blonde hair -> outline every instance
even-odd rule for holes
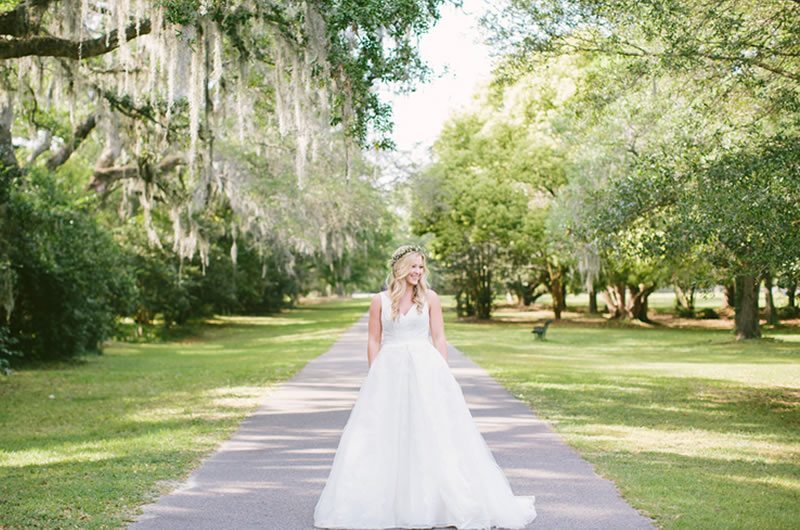
[[[409,273],[412,265],[412,261],[415,256],[422,257],[423,272],[417,285],[413,286],[412,303],[417,306],[417,312],[422,313],[428,288],[426,277],[428,271],[427,264],[427,259],[424,252],[415,248],[410,250],[406,245],[397,249],[393,254],[393,258],[390,262],[390,271],[386,281],[388,295],[391,301],[391,319],[396,320],[400,313],[399,307],[400,301],[407,289],[406,277]]]

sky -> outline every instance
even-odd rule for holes
[[[382,97],[393,105],[394,129],[393,136],[399,154],[409,154],[418,164],[427,161],[427,153],[448,117],[455,111],[469,104],[475,89],[483,81],[489,81],[491,66],[488,48],[482,41],[478,21],[485,8],[483,0],[464,0],[462,7],[458,8],[448,4],[443,7],[441,18],[434,28],[420,39],[420,54],[433,71],[431,78],[427,83],[418,85],[416,91],[408,94],[393,94],[385,92]]]

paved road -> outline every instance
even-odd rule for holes
[[[271,389],[259,409],[242,422],[238,430],[211,455],[175,490],[143,508],[143,512],[129,528],[136,530],[206,529],[213,530],[242,530],[249,529],[290,530],[313,529],[313,509],[327,477],[340,436],[367,370],[365,350],[366,346],[367,320],[363,318],[343,335],[328,352],[310,362],[291,379]],[[555,529],[636,529],[653,528],[651,521],[642,516],[621,499],[613,483],[598,476],[588,464],[522,402],[512,396],[483,370],[451,346],[449,364],[462,388],[473,415],[500,466],[505,470],[515,493],[519,495],[535,495],[538,517],[528,528]]]

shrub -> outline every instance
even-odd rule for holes
[[[206,313],[198,300],[194,297],[192,292],[196,279],[192,264],[185,265],[185,270],[179,274],[180,263],[175,254],[166,250],[143,245],[132,249],[131,264],[134,274],[138,295],[135,301],[134,318],[137,322],[144,324],[150,323],[158,315],[162,315],[165,326],[185,323],[189,318]]]
[[[701,319],[717,319],[721,317],[714,309],[710,308],[704,308],[697,312],[697,317]]]
[[[780,319],[791,319],[795,318],[800,317],[800,307],[794,306],[787,306],[783,307],[777,308],[777,313]]]
[[[101,352],[101,344],[113,331],[116,314],[127,309],[129,301],[135,292],[122,249],[94,217],[92,209],[96,199],[72,195],[59,185],[52,174],[34,170],[10,194],[3,238],[7,243],[7,255],[13,274],[14,307],[7,319],[4,311],[0,310],[7,327],[5,345],[13,344],[14,350],[29,358],[48,359],[64,359],[86,352]]]
[[[0,373],[7,375],[10,373],[11,359],[22,355],[15,347],[17,340],[12,336],[7,326],[0,325]]]

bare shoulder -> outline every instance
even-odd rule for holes
[[[428,301],[430,305],[435,306],[433,305],[437,306],[440,305],[440,300],[438,295],[434,290],[430,289],[429,288],[426,292],[426,296]]]
[[[382,299],[381,292],[377,292],[372,298],[371,303],[371,307],[380,307],[382,302]]]
[[[381,297],[381,293],[376,293],[372,298],[372,302],[370,302],[369,307],[369,314],[371,319],[377,322],[380,318],[382,302]]]

